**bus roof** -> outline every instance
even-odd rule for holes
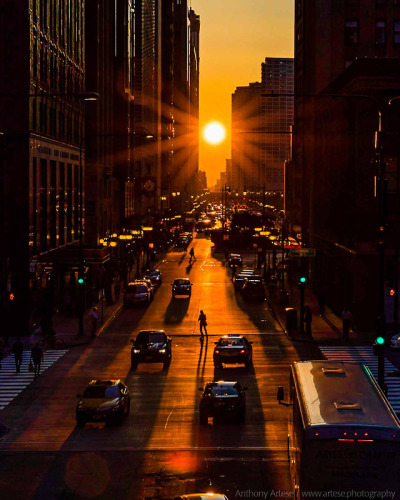
[[[400,423],[392,409],[377,384],[369,369],[361,363],[329,361],[305,361],[294,363],[292,367],[293,378],[299,395],[299,401],[302,408],[305,427],[316,425],[355,425],[388,427],[399,431]]]

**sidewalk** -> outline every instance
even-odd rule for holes
[[[349,338],[344,340],[342,332],[342,320],[326,305],[324,309],[324,315],[321,316],[317,298],[309,286],[305,285],[305,290],[304,305],[310,306],[312,313],[312,320],[311,327],[312,335],[310,336],[300,332],[299,316],[300,306],[300,291],[297,284],[291,285],[290,290],[286,281],[285,283],[286,301],[281,299],[281,293],[278,289],[272,296],[267,288],[267,300],[278,322],[290,340],[327,345],[371,345],[371,340],[374,334],[370,332],[360,332],[350,329]],[[297,329],[293,330],[287,330],[286,325],[286,308],[291,308],[297,309]]]
[[[84,335],[78,335],[79,325],[79,320],[78,316],[69,316],[59,313],[54,314],[52,326],[56,334],[54,337],[54,345],[50,345],[49,341],[45,340],[40,331],[36,332],[29,336],[21,336],[20,338],[24,346],[24,350],[30,350],[37,341],[45,349],[68,349],[74,347],[88,344],[102,332],[111,322],[123,307],[123,293],[121,293],[119,299],[112,304],[107,305],[105,299],[101,300],[86,311],[84,315]],[[92,324],[91,321],[91,314],[93,307],[97,307],[99,319],[95,337],[91,335]],[[12,346],[16,339],[15,335],[8,337],[8,346],[5,347],[4,357],[10,354]],[[153,265],[154,269],[158,267],[165,257],[166,253],[159,255]],[[49,335],[47,338],[52,339]]]

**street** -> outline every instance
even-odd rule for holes
[[[169,253],[159,267],[163,275],[163,282],[149,307],[125,308],[90,345],[71,349],[1,412],[2,421],[10,430],[0,442],[0,487],[8,499],[49,498],[170,498],[186,492],[219,491],[234,499],[240,491],[290,490],[287,455],[287,408],[276,401],[277,386],[283,385],[287,391],[289,366],[293,361],[315,357],[318,350],[311,344],[292,344],[275,322],[266,302],[247,304],[235,292],[222,254],[212,255],[210,239],[193,238],[196,261],[189,266],[189,255],[178,248]],[[106,426],[102,423],[89,423],[83,428],[76,428],[75,415],[76,395],[84,390],[89,381],[93,378],[126,380],[131,396],[131,412],[120,427]],[[245,424],[226,423],[200,427],[198,419],[199,388],[213,380],[237,380],[247,387],[247,414]],[[164,329],[172,339],[172,363],[167,371],[162,364],[140,364],[134,372],[130,366],[130,341],[142,329]],[[253,368],[237,366],[214,370],[212,356],[215,342],[221,334],[242,333],[253,343]],[[170,282],[188,276],[193,284],[191,298],[172,298]],[[201,308],[207,315],[208,337],[203,344],[199,341],[198,315]],[[253,262],[254,254],[245,254],[245,266]]]

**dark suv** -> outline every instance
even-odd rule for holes
[[[171,345],[172,341],[165,333],[163,330],[156,331],[150,330],[141,330],[135,339],[131,339],[132,346],[131,353],[131,366],[133,370],[137,367],[139,362],[160,362],[164,364],[164,368],[168,367],[171,361],[172,355]]]
[[[232,417],[239,422],[244,422],[246,410],[246,401],[245,392],[248,387],[242,387],[239,382],[216,381],[206,384],[205,389],[199,388],[203,393],[201,397],[199,406],[200,420],[200,424],[207,425],[209,416],[215,419],[226,419]]]
[[[121,424],[124,416],[129,414],[130,410],[130,397],[128,387],[120,380],[92,380],[82,394],[76,395],[79,399],[76,409],[76,421],[78,427],[83,427],[87,421],[105,421],[109,423]]]

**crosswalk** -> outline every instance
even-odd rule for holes
[[[30,355],[30,350],[23,351],[23,359],[20,373],[16,373],[16,369],[15,365],[14,356],[10,355],[2,359],[1,363],[2,367],[0,370],[0,410],[3,409],[27,387],[34,381],[34,374],[28,370]],[[63,356],[68,350],[48,350],[44,352],[44,359],[41,365],[41,374]]]
[[[338,361],[344,361],[361,362],[369,367],[369,368],[376,379],[378,378],[378,359],[376,355],[374,355],[372,346],[319,346],[319,349],[327,360]],[[398,372],[397,368],[388,360],[385,357],[385,382],[388,387],[388,399],[392,407],[398,416],[400,417],[400,377],[389,375],[393,372]]]

